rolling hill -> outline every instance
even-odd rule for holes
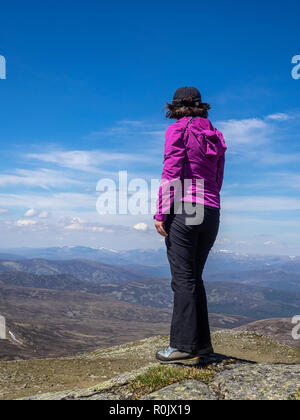
[[[7,360],[66,356],[78,354],[107,346],[126,343],[134,339],[140,339],[159,334],[168,334],[171,317],[171,308],[158,308],[136,304],[114,299],[104,295],[61,290],[50,290],[0,284],[0,313],[7,318],[7,340],[0,340],[0,359]],[[212,328],[233,328],[252,321],[247,317],[238,316],[211,314],[210,319]]]
[[[17,286],[62,291],[83,292],[138,305],[163,309],[172,307],[173,297],[169,279],[141,277],[130,281],[123,279],[121,283],[117,283],[115,267],[113,267],[113,276],[109,272],[109,266],[105,265],[105,278],[101,277],[100,282],[96,282],[94,277],[92,282],[83,281],[72,275],[59,273],[53,276],[18,272],[19,271],[0,272],[0,284],[8,286]],[[270,288],[250,286],[238,283],[222,282],[210,282],[206,283],[208,298],[209,309],[211,313],[242,316],[256,320],[277,317],[290,317],[300,312],[300,292],[295,292],[278,290]],[[109,282],[112,276],[116,282]],[[97,265],[97,275],[100,269]],[[66,262],[68,268],[70,262]]]
[[[288,272],[281,269],[267,268],[263,270],[244,271],[236,272],[227,272],[220,274],[206,274],[206,280],[216,282],[216,281],[229,282],[236,282],[242,284],[255,286],[262,287],[270,287],[274,289],[296,291],[300,292],[300,274],[295,272]]]
[[[67,274],[75,277],[79,280],[97,284],[104,283],[124,283],[138,279],[141,275],[125,268],[109,265],[103,263],[92,261],[76,259],[72,260],[57,261],[42,259],[29,259],[27,260],[0,260],[0,272],[15,272],[32,273],[38,275],[52,275]]]
[[[292,329],[296,326],[292,322],[292,318],[275,318],[273,319],[261,320],[241,326],[236,330],[242,331],[246,331],[253,332],[272,339],[278,342],[294,347],[300,348],[300,339],[296,340],[292,337]]]
[[[152,277],[139,272],[141,266],[131,265],[111,265],[102,262],[79,259],[68,260],[34,259],[14,259],[7,255],[10,258],[0,260],[0,314],[7,317],[9,340],[0,340],[0,358],[8,359],[73,355],[99,347],[114,345],[159,334],[168,333],[173,299],[169,278]],[[218,274],[205,274],[210,314],[212,328],[236,328],[265,318],[289,318],[300,312],[300,292],[292,290],[298,283],[299,275],[279,268],[266,267],[260,270],[224,271],[222,277]],[[153,254],[146,252],[142,261],[151,260]],[[280,335],[283,327],[273,328]],[[262,324],[254,324],[252,328],[262,328]],[[283,261],[279,259],[274,262],[279,266]]]

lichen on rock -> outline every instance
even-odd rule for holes
[[[216,375],[216,376],[210,387],[218,394],[220,399],[231,400],[288,400],[295,396],[298,388],[300,387],[300,364],[289,365],[261,363],[263,364],[249,365],[245,364],[241,365],[237,365]]]

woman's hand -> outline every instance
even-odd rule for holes
[[[156,221],[155,224],[156,229],[159,234],[164,237],[167,237],[168,235],[165,230],[164,223],[165,222]]]

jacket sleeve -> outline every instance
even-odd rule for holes
[[[168,128],[166,133],[165,150],[164,158],[165,158],[161,182],[157,204],[157,212],[153,219],[165,222],[169,213],[170,215],[170,210],[174,201],[174,193],[181,193],[181,178],[185,156],[185,148],[183,140],[184,134],[184,128],[179,126],[175,123]]]
[[[225,154],[221,155],[218,162],[217,179],[217,183],[219,190],[220,191],[221,191],[223,183],[224,176],[225,164]]]

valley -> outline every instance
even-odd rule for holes
[[[141,266],[136,266],[129,260],[133,257],[130,252],[122,255],[122,264],[112,265],[99,261],[80,258],[76,259],[47,259],[43,257],[51,251],[41,250],[43,258],[30,258],[29,251],[25,257],[20,255],[22,250],[18,250],[16,257],[9,251],[1,254],[0,265],[0,315],[7,317],[7,340],[0,340],[0,359],[5,360],[74,356],[84,352],[141,339],[161,334],[168,334],[172,311],[172,294],[169,277],[151,276],[140,270]],[[259,332],[264,319],[274,318],[272,332],[278,339],[281,335],[287,344],[293,345],[286,330],[291,317],[300,313],[300,292],[290,289],[297,288],[299,274],[293,270],[286,272],[281,265],[296,261],[275,258],[274,266],[258,270],[233,271],[234,265],[220,277],[218,273],[211,273],[207,270],[205,277],[212,330],[222,329],[247,328],[249,324],[253,331]],[[140,262],[150,264],[157,255],[155,251],[151,253],[143,252]],[[214,257],[223,259],[224,255]],[[285,321],[275,322],[277,318]],[[285,281],[286,289],[282,288]],[[253,265],[253,260],[247,266]]]

